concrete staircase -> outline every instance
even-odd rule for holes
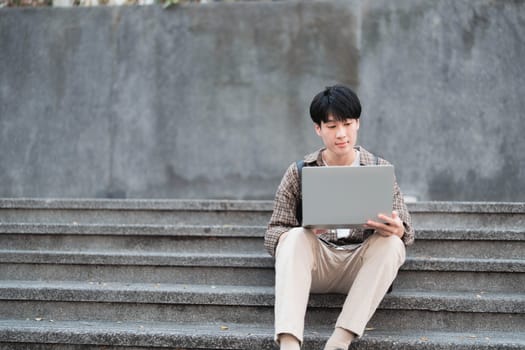
[[[263,250],[263,234],[273,205],[269,201],[126,200],[66,200],[2,199],[0,203],[0,349],[115,349],[128,350],[169,348],[176,349],[276,349],[273,340],[273,261]],[[408,258],[394,285],[394,291],[386,297],[368,326],[366,335],[352,345],[350,349],[525,349],[525,203],[415,203],[410,205],[416,229],[416,244],[408,249]],[[304,349],[320,349],[330,333],[344,299],[343,295],[312,295],[307,316]]]

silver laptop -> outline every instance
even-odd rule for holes
[[[309,228],[343,228],[360,227],[369,219],[378,221],[377,217],[378,213],[390,214],[393,206],[394,176],[394,166],[389,165],[385,166],[339,166],[305,167],[302,170],[302,215],[303,221],[302,226]]]

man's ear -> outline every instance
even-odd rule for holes
[[[321,125],[316,123],[314,123],[314,128],[318,136],[320,136],[321,129]]]
[[[359,130],[360,123],[360,119],[356,119],[356,124],[357,122],[356,129],[357,130]]]

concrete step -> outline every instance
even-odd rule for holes
[[[113,224],[196,225],[232,225],[265,226],[270,218],[273,205],[272,201],[192,200],[98,199],[0,199],[0,223],[41,223]],[[525,222],[525,203],[453,202],[417,202],[407,204],[414,220],[414,226],[418,228],[453,229],[482,228],[499,231],[523,229]]]
[[[416,240],[415,244],[407,248],[407,255],[414,257],[437,257],[460,258],[510,259],[525,259],[525,229],[519,229],[506,230],[496,229],[489,229],[482,227],[474,229],[434,229],[416,228]]]
[[[262,238],[272,209],[271,201],[170,200],[78,200],[0,199],[0,349],[98,349],[102,346],[113,349],[148,349],[166,347],[193,349],[272,349],[273,297],[273,260],[264,251]],[[407,260],[394,284],[394,292],[386,297],[370,322],[368,335],[351,348],[360,349],[524,349],[525,326],[523,287],[525,283],[525,205],[521,203],[445,203],[414,203],[409,205],[417,232],[416,244],[409,249]],[[344,299],[342,295],[312,295],[307,319],[307,349],[319,349],[329,333]]]
[[[203,252],[219,253],[234,252],[257,253],[264,252],[263,239],[266,227],[262,226],[200,225],[123,225],[71,224],[15,224],[0,224],[0,246],[5,250],[47,250],[45,249],[72,251],[97,250],[97,251],[178,252],[196,253]],[[481,227],[480,229],[418,229],[416,243],[407,250],[408,256],[421,257],[440,257],[514,259],[525,258],[525,230],[489,230]]]
[[[61,280],[106,282],[110,281],[124,282],[169,283],[253,285],[258,286],[273,286],[274,280],[273,259],[265,254],[197,254],[173,253],[139,254],[133,252],[119,253],[44,251],[8,251],[0,250],[0,280]],[[525,284],[525,261],[516,259],[461,259],[413,258],[409,257],[401,269],[395,283],[396,288],[426,290],[453,290],[506,291],[513,292],[522,291]]]
[[[5,250],[62,250],[70,252],[75,251],[95,250],[105,252],[169,252],[201,253],[205,252],[216,253],[238,252],[251,253],[264,253],[263,239],[265,227],[257,226],[235,226],[225,225],[221,226],[213,225],[206,226],[188,225],[103,225],[39,224],[0,224],[0,246]]]
[[[145,284],[65,282],[4,281],[0,287],[0,314],[2,318],[17,319],[45,319],[54,321],[83,320],[111,321],[178,322],[253,323],[273,325],[273,287],[181,285],[165,284]],[[450,331],[487,331],[492,330],[505,331],[525,329],[525,294],[456,292],[425,292],[404,290],[394,292],[386,296],[369,324],[372,328],[385,331],[396,325],[397,330],[412,329]],[[334,294],[311,295],[306,321],[307,325],[317,327],[334,325],[345,296]],[[412,324],[417,320],[417,325]]]
[[[224,267],[236,267],[240,268],[249,267],[265,269],[273,269],[273,259],[263,253],[210,254],[205,252],[200,254],[192,253],[138,253],[134,251],[114,252],[85,251],[75,252],[44,250],[39,251],[31,250],[24,251],[20,250],[0,250],[0,263],[12,263],[19,264],[30,263],[47,264],[124,266],[122,265],[153,266]],[[408,257],[400,270],[450,271],[514,272],[521,273],[525,272],[525,259],[488,259],[413,257]]]
[[[417,203],[408,204],[409,209],[412,214],[414,226],[420,229],[425,228],[442,229],[446,230],[455,229],[478,229],[483,228],[487,230],[503,231],[508,230],[520,230],[524,227],[525,221],[525,203],[512,202],[508,203],[498,202],[421,202]]]
[[[203,323],[115,322],[85,321],[64,322],[45,320],[8,320],[0,320],[0,349],[77,350],[109,349],[113,350],[178,349],[194,350],[199,349],[247,349],[270,350],[277,349],[273,341],[273,328],[266,325],[226,323]],[[351,345],[350,350],[364,350],[368,349],[385,350],[514,350],[525,348],[525,337],[523,333],[490,331],[476,332],[438,332],[418,329],[400,332],[375,330],[371,329]],[[305,330],[304,350],[316,350],[321,349],[332,331],[329,327],[310,327]]]
[[[270,201],[207,200],[185,200],[107,199],[15,199],[0,199],[0,222],[9,223],[93,224],[106,225],[230,225],[234,226],[239,225],[266,225],[271,215],[272,205]]]

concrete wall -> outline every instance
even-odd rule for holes
[[[403,191],[422,200],[472,200],[525,201],[525,188],[521,181],[525,167],[525,143],[520,136],[525,127],[521,114],[525,106],[525,3],[515,1],[352,1],[265,2],[190,4],[164,10],[157,6],[54,9],[0,9],[0,197],[121,197],[168,198],[272,198],[283,172],[292,161],[321,146],[307,115],[312,96],[325,86],[338,82],[356,86],[364,106],[359,143],[393,161]]]

